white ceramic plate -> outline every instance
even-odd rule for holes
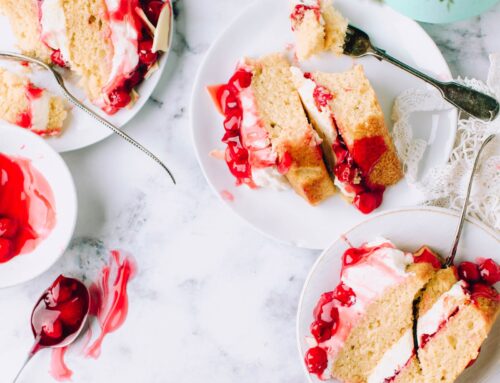
[[[307,278],[300,299],[297,320],[297,339],[301,361],[307,350],[304,336],[308,336],[313,310],[321,294],[328,291],[332,291],[339,282],[340,276],[342,254],[349,247],[344,239],[345,237],[353,246],[357,246],[381,236],[394,242],[398,248],[408,251],[415,251],[423,245],[428,245],[446,257],[451,248],[459,218],[457,213],[444,209],[422,207],[385,212],[372,217],[350,229],[328,247],[317,260]],[[498,234],[477,221],[468,221],[458,250],[456,264],[465,260],[474,261],[479,257],[492,258],[500,263],[500,239]],[[500,357],[500,349],[497,345],[500,338],[500,321],[498,321],[488,339],[483,346],[480,356],[476,363],[463,374],[457,382],[472,382],[491,383],[498,382],[500,378],[500,369],[496,362]],[[309,382],[321,382],[318,378],[309,374],[302,361]]]
[[[0,153],[18,156],[30,159],[34,167],[45,177],[53,192],[54,196],[56,215],[56,224],[49,236],[44,240],[30,253],[17,256],[6,263],[0,263],[0,288],[11,286],[27,281],[41,274],[54,264],[64,252],[72,237],[75,226],[77,214],[77,199],[75,187],[72,177],[64,161],[43,139],[28,131],[0,121]]]
[[[111,130],[96,121],[84,112],[68,103],[71,110],[64,124],[64,132],[58,137],[47,138],[46,140],[57,152],[65,152],[83,148],[103,140],[112,134]],[[67,71],[62,71],[70,91],[88,107],[118,127],[121,128],[131,120],[142,108],[153,92],[160,79],[166,64],[171,47],[174,28],[174,18],[172,11],[169,51],[163,53],[159,61],[159,69],[140,85],[137,90],[140,96],[133,106],[129,109],[122,109],[114,115],[110,116],[87,100],[83,92],[76,84],[78,80]],[[0,14],[0,51],[19,51],[16,47],[16,39],[10,27],[8,19]],[[55,80],[50,74],[42,70],[34,70],[30,77],[35,84],[50,90],[55,94],[63,95]],[[0,66],[10,69],[19,70],[20,64],[3,61],[0,61]]]
[[[293,40],[289,19],[289,0],[261,0],[250,6],[220,37],[212,46],[200,68],[194,87],[191,108],[191,123],[194,143],[199,161],[208,181],[218,195],[227,190],[235,197],[233,202],[226,202],[234,211],[263,233],[282,241],[309,248],[324,249],[332,238],[336,237],[346,229],[366,218],[353,207],[347,204],[338,196],[330,199],[318,207],[311,207],[292,191],[280,192],[262,189],[257,191],[235,186],[235,181],[224,162],[210,157],[209,152],[217,148],[223,150],[224,146],[220,141],[223,135],[222,118],[217,112],[205,89],[207,85],[226,82],[232,74],[238,60],[244,56],[259,56],[282,50]],[[400,59],[428,73],[444,78],[451,78],[449,68],[435,44],[418,24],[379,3],[363,0],[337,0],[337,8],[356,25],[368,32],[375,43]],[[447,160],[455,138],[457,117],[455,109],[436,114],[423,112],[413,116],[417,130],[414,136],[427,139],[431,142],[423,162],[423,175],[426,170]],[[381,62],[373,58],[360,59],[379,97],[388,125],[392,126],[390,119],[394,98],[405,89],[424,86],[423,82],[387,63]],[[385,202],[378,211],[416,205],[422,201],[422,196],[403,182],[385,192]],[[326,54],[313,60],[302,66],[307,70],[314,68],[326,71],[344,71],[353,65],[353,59],[348,57],[337,58]]]

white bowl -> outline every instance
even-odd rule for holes
[[[56,212],[56,224],[49,236],[41,242],[32,252],[20,255],[5,263],[0,263],[0,288],[11,286],[25,282],[39,275],[51,267],[65,251],[72,237],[76,223],[77,211],[77,200],[75,186],[71,175],[65,163],[58,153],[53,149],[40,137],[24,129],[0,121],[0,153],[22,157],[30,159],[34,167],[45,177],[53,192]]]
[[[334,289],[339,284],[342,254],[349,247],[345,240],[346,239],[354,246],[358,246],[377,237],[384,237],[394,242],[397,247],[409,251],[414,251],[426,244],[446,258],[451,249],[459,219],[458,213],[445,209],[425,207],[384,212],[368,219],[345,232],[343,236],[335,240],[321,255],[313,266],[305,282],[298,309],[297,322],[297,337],[299,353],[309,383],[321,382],[318,378],[308,373],[303,359],[308,347],[304,339],[309,333],[313,310],[321,294]],[[492,258],[500,264],[500,239],[497,233],[475,220],[470,220],[466,224],[457,255],[456,264],[465,260],[475,261],[477,257]],[[496,361],[500,360],[500,349],[497,345],[500,338],[500,320],[492,331],[487,341],[483,344],[480,356],[475,364],[464,372],[456,382],[471,382],[492,383],[500,381],[500,369]]]

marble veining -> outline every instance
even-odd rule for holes
[[[130,306],[128,319],[123,327],[105,339],[100,360],[83,359],[75,352],[68,354],[68,363],[74,370],[73,382],[172,382],[181,383],[206,382],[229,383],[281,382],[296,383],[305,381],[296,349],[295,330],[295,315],[301,288],[308,271],[319,253],[274,242],[250,228],[221,203],[207,185],[194,156],[188,122],[188,106],[195,73],[212,41],[251,0],[176,0],[174,4],[176,27],[173,50],[161,82],[143,110],[127,127],[127,132],[149,146],[175,171],[179,186],[173,187],[163,172],[152,162],[127,146],[118,138],[112,137],[89,148],[63,155],[75,177],[79,198],[79,216],[74,240],[60,261],[46,273],[24,285],[0,291],[1,310],[0,315],[0,382],[10,382],[33,341],[28,321],[32,306],[43,290],[61,273],[86,279],[92,277],[106,260],[108,249],[120,248],[134,255],[138,264],[138,274],[129,286]],[[472,76],[485,80],[488,64],[487,52],[500,51],[499,4],[486,14],[467,21],[445,26],[423,25],[442,50],[455,76]],[[21,382],[53,382],[49,374],[49,352],[37,356],[27,368]]]

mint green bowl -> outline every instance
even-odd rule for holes
[[[447,23],[467,19],[479,15],[500,1],[500,0],[411,0],[384,0],[387,4],[404,15],[419,21],[433,23]]]

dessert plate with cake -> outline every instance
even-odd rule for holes
[[[497,233],[476,221],[468,221],[454,265],[446,267],[444,261],[450,253],[460,214],[444,209],[422,207],[385,212],[370,218],[349,230],[324,251],[313,267],[304,285],[299,305],[297,321],[297,337],[300,357],[309,381],[388,383],[475,382],[494,383],[500,378],[500,370],[497,363],[499,356],[500,323],[497,319],[500,309],[500,270],[498,253],[500,241]]]
[[[432,40],[417,24],[383,5],[363,0],[351,1],[337,0],[334,7],[331,0],[278,0],[273,2],[258,1],[247,9],[214,43],[201,66],[195,83],[191,105],[191,124],[196,154],[206,177],[215,192],[237,213],[262,232],[280,240],[304,247],[322,249],[328,244],[328,239],[364,219],[367,214],[422,203],[423,196],[404,182],[404,169],[391,136],[391,113],[394,100],[405,89],[426,86],[423,82],[396,68],[368,57],[354,60],[341,54],[348,21],[365,29],[377,44],[411,65],[437,77],[451,78],[449,68]],[[413,135],[429,143],[420,175],[448,159],[456,134],[457,112],[451,108],[441,113],[423,113],[412,116],[418,129]]]
[[[161,76],[172,40],[173,16],[170,0],[79,0],[75,1],[59,0],[0,0],[0,33],[4,36],[0,44],[0,51],[19,52],[38,59],[59,69],[70,91],[88,107],[118,127],[122,127],[138,113],[152,93]],[[0,103],[14,106],[0,109],[0,118],[41,135],[59,152],[69,151],[90,145],[109,136],[111,131],[97,122],[79,108],[72,108],[64,99],[58,86],[50,74],[26,63],[15,63],[0,59]],[[43,90],[43,97],[37,97],[29,90],[34,87]],[[15,85],[14,91],[6,91],[11,85]]]
[[[51,267],[64,252],[72,237],[77,217],[77,199],[75,187],[71,174],[61,157],[39,136],[17,126],[0,121],[0,209],[0,288],[15,285],[29,280],[39,275]]]

